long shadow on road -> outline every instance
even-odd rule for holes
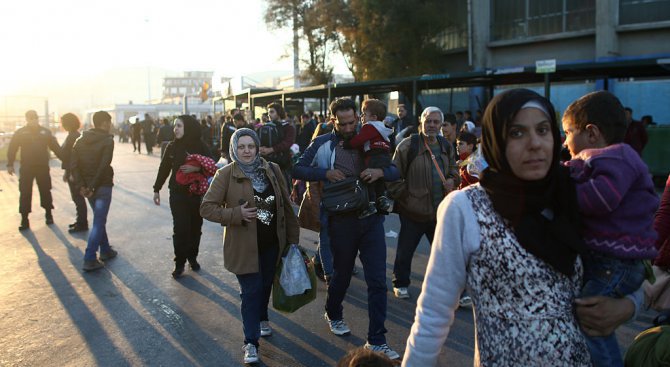
[[[129,364],[125,357],[114,345],[108,334],[101,324],[97,321],[96,317],[83,300],[78,296],[77,292],[53,258],[45,253],[40,243],[32,232],[22,232],[23,236],[32,246],[37,256],[39,265],[58,298],[74,324],[79,330],[81,334],[98,365],[109,365],[109,361],[115,361],[116,364]]]
[[[210,365],[221,362],[222,356],[229,355],[224,349],[200,330],[195,322],[187,316],[185,312],[173,303],[169,299],[156,285],[128,262],[120,255],[110,265],[94,273],[84,275],[84,279],[110,314],[132,347],[145,364],[154,364],[161,360],[172,365],[185,366],[197,363],[201,365]],[[118,297],[121,293],[113,283],[112,275],[119,279],[137,298],[142,306],[155,320],[188,354],[187,355],[172,346],[173,344],[142,316],[135,309],[124,297]],[[52,230],[58,239],[67,247],[70,259],[76,265],[80,265],[84,254],[68,240],[59,229],[54,227]],[[152,348],[142,348],[151,342]],[[147,355],[145,350],[151,351],[152,355]],[[109,298],[110,291],[115,295]]]
[[[294,360],[299,362],[298,364],[294,363],[289,365],[311,366],[323,365],[326,361],[321,357],[307,350],[302,346],[295,342],[297,339],[303,341],[315,350],[319,351],[332,360],[337,360],[347,352],[347,351],[337,347],[332,342],[317,335],[311,330],[306,329],[301,323],[294,321],[282,314],[271,309],[269,314],[271,322],[283,330],[283,334],[277,333],[273,334],[272,338],[265,339],[264,342],[271,344]],[[217,286],[227,293],[239,297],[239,291],[225,283],[220,279],[205,271],[201,270],[200,275],[205,279]],[[354,345],[362,345],[365,341],[351,335],[346,338],[348,342]],[[289,366],[288,362],[285,357],[277,356],[277,359],[284,359],[282,366]],[[235,304],[236,311],[239,315],[239,308]],[[268,357],[264,351],[263,353],[264,357]],[[241,316],[237,318],[241,321]],[[285,334],[290,332],[290,336]]]

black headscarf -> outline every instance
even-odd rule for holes
[[[210,153],[208,149],[201,140],[201,132],[200,125],[196,119],[189,115],[183,115],[176,118],[183,122],[184,128],[184,134],[181,139],[174,138],[174,150],[175,148],[173,165],[177,167],[181,166],[185,161],[188,154],[199,154],[209,157]]]
[[[514,89],[500,94],[493,98],[483,115],[482,142],[482,152],[488,165],[480,182],[488,194],[497,212],[511,223],[519,243],[528,251],[552,266],[561,273],[571,276],[574,272],[574,263],[578,254],[584,250],[584,244],[579,232],[580,225],[575,186],[570,179],[568,169],[560,165],[561,139],[553,106],[547,99],[532,91],[525,89]],[[554,144],[552,164],[545,178],[534,181],[521,180],[513,174],[505,153],[507,136],[507,131],[515,116],[524,105],[532,100],[542,107],[550,120]]]

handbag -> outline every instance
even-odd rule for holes
[[[281,258],[276,270],[273,281],[272,294],[272,304],[274,309],[283,312],[292,313],[316,299],[316,292],[317,284],[315,270],[313,265],[306,253],[299,245],[298,248],[305,264],[311,285],[311,289],[306,290],[304,293],[292,296],[287,296],[283,288],[280,283],[280,279],[284,263],[283,259],[286,255],[290,246],[286,246],[284,253]]]
[[[342,180],[334,182],[325,182],[321,199],[324,209],[328,212],[334,214],[339,214],[366,209],[369,203],[367,187],[356,177],[349,177]]]
[[[647,279],[643,284],[645,299],[645,303],[647,307],[658,311],[670,310],[670,271],[655,265],[653,267],[653,272],[656,280],[651,284]]]

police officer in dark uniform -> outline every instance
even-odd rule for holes
[[[46,212],[45,216],[47,225],[53,224],[52,208],[54,208],[51,192],[51,180],[49,170],[50,149],[61,159],[61,153],[60,146],[50,130],[39,125],[39,118],[37,112],[29,109],[25,114],[27,123],[25,127],[18,129],[14,134],[9,144],[7,170],[10,175],[14,174],[14,162],[18,149],[21,148],[21,161],[19,177],[19,186],[20,196],[19,211],[22,217],[20,231],[29,229],[28,215],[31,211],[33,180],[37,181],[42,206]]]

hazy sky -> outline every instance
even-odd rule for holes
[[[177,1],[138,0],[1,0],[0,8],[0,98],[5,98],[5,105],[13,103],[17,95],[47,97],[61,101],[65,97],[89,102],[98,100],[105,93],[100,86],[85,87],[89,82],[112,76],[122,89],[120,95],[115,91],[114,98],[122,102],[147,94],[147,74],[151,75],[152,97],[156,98],[160,94],[161,78],[167,72],[173,75],[185,70],[221,70],[227,75],[232,76],[272,70],[292,70],[292,57],[279,58],[290,50],[291,34],[287,31],[269,31],[263,20],[265,4],[263,0],[199,0]],[[124,70],[141,76],[143,80],[133,77],[123,81]],[[123,95],[123,83],[128,85],[128,95]],[[0,111],[5,107],[0,99]]]

